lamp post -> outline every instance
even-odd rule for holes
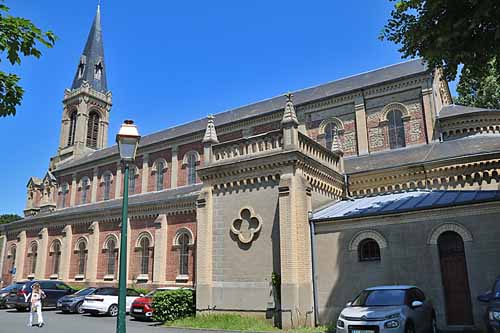
[[[120,241],[119,284],[119,293],[118,304],[119,310],[117,318],[117,322],[116,333],[126,333],[126,312],[127,264],[127,236],[128,214],[128,198],[129,164],[135,160],[136,153],[140,137],[137,129],[132,120],[125,120],[121,126],[119,132],[116,137],[121,160],[124,165],[123,197],[122,208],[121,233]]]

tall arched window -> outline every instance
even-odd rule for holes
[[[402,118],[403,116],[402,112],[398,110],[392,110],[387,113],[388,126],[389,134],[389,140],[390,148],[393,149],[403,147],[405,147],[405,132],[403,120]]]
[[[76,129],[77,111],[73,111],[70,115],[70,121],[68,139],[68,146],[74,145]]]
[[[30,266],[30,274],[35,274],[36,269],[37,253],[37,242],[33,243],[31,247]]]
[[[86,177],[82,179],[81,194],[81,202],[82,204],[86,204],[88,201],[88,195],[90,187],[90,180]]]
[[[99,114],[95,111],[91,111],[89,115],[88,121],[87,134],[87,141],[86,146],[92,148],[97,149],[98,136],[99,118]]]
[[[106,271],[107,275],[114,275],[115,273],[116,261],[117,259],[116,242],[114,238],[110,238],[107,243],[107,248],[106,246],[107,252],[107,269]]]
[[[358,248],[359,261],[379,261],[381,258],[380,253],[380,249],[379,245],[375,240],[370,238],[365,239],[359,243]]]
[[[69,187],[66,183],[62,185],[61,190],[61,206],[62,208],[66,207],[67,201],[67,196]]]
[[[189,243],[189,237],[187,233],[182,233],[178,238],[179,248],[180,252],[179,253],[179,275],[188,275],[188,269],[189,247],[188,249]]]
[[[164,172],[165,166],[163,161],[158,161],[156,165],[156,190],[158,191],[163,190],[164,178]]]
[[[133,167],[131,167],[129,172],[129,176],[128,189],[129,194],[133,194],[135,193],[136,181],[136,169]]]
[[[14,246],[12,246],[10,251],[11,257],[11,267],[10,272],[13,273],[14,273],[15,264],[16,258],[16,247]]]
[[[108,172],[103,175],[104,195],[104,200],[108,200],[110,199],[111,181],[111,174]]]
[[[60,261],[61,253],[61,245],[59,241],[54,241],[52,248],[52,269],[53,267],[52,273],[56,275],[59,274]]]
[[[80,275],[84,275],[86,266],[87,256],[86,242],[82,240],[78,245],[78,274]]]
[[[149,252],[150,242],[148,237],[143,237],[140,242],[141,265],[141,274],[148,274],[149,272]]]
[[[332,123],[328,123],[325,127],[324,132],[325,130],[325,140],[326,148],[329,150],[333,149],[332,148],[333,139],[338,135],[338,130],[336,125]]]
[[[188,178],[187,181],[188,185],[195,184],[196,182],[196,161],[197,163],[196,155],[194,154],[189,154],[187,161],[187,174]]]

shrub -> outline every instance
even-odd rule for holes
[[[153,318],[154,320],[163,322],[170,321],[194,315],[195,311],[195,298],[194,291],[189,289],[179,289],[177,290],[169,290],[156,293],[153,298]]]
[[[146,288],[133,288],[139,293],[145,295],[149,293],[151,291]]]

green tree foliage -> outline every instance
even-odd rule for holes
[[[38,58],[42,55],[37,45],[41,44],[49,48],[53,47],[55,43],[56,37],[51,31],[44,32],[33,24],[30,20],[20,17],[15,17],[8,15],[9,9],[4,3],[4,0],[0,0],[0,62],[7,60],[12,65],[21,65],[21,56],[32,56]],[[0,70],[0,116],[15,115],[17,106],[21,104],[24,92],[23,88],[18,85],[20,77],[14,74],[6,73]]]
[[[22,217],[16,214],[2,214],[4,215],[0,215],[0,224],[4,224],[8,223],[22,219]]]
[[[195,313],[195,295],[193,290],[189,289],[180,289],[176,290],[170,290],[154,293],[152,306],[154,310],[153,315],[154,320],[163,322],[170,321],[194,315]]]
[[[486,65],[496,59],[500,59],[500,1],[496,0],[390,0],[396,2],[390,17],[381,34],[381,39],[386,39],[402,46],[399,50],[405,58],[412,57],[423,57],[431,67],[442,67],[447,80],[453,80],[456,76],[459,64],[463,64],[468,76],[473,78],[480,79],[488,75]],[[495,62],[496,73],[500,73],[500,62]]]
[[[483,108],[496,109],[500,109],[500,74],[494,60],[487,65],[487,73],[479,79],[473,75],[471,73],[468,69],[463,69],[460,78],[459,83],[457,87],[458,97],[456,100],[456,104],[472,106]]]

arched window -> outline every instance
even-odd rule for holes
[[[333,123],[328,123],[325,127],[324,132],[325,130],[325,140],[326,148],[331,151],[332,149],[332,145],[334,138],[338,136],[338,130],[337,126]]]
[[[179,251],[179,275],[188,275],[189,247],[188,249],[189,243],[189,235],[186,233],[182,233],[182,234],[178,236]]]
[[[111,181],[111,174],[108,172],[103,175],[104,191],[104,200],[108,200],[110,199]]]
[[[156,165],[156,190],[158,191],[163,190],[164,178],[164,172],[165,166],[163,161],[158,161]]]
[[[368,238],[360,242],[358,246],[358,249],[359,261],[376,261],[381,259],[380,253],[380,249],[379,245],[374,239]]]
[[[389,139],[390,149],[400,148],[401,147],[405,147],[405,132],[403,120],[403,115],[401,111],[397,110],[392,110],[387,113],[388,126],[389,134]]]
[[[143,237],[140,242],[141,265],[141,274],[148,274],[149,272],[149,252],[150,242],[148,237]]]
[[[99,120],[99,116],[97,112],[95,111],[91,111],[89,115],[88,121],[87,134],[87,141],[86,146],[92,148],[97,149],[98,134]]]
[[[86,242],[82,240],[82,241],[79,242],[77,252],[78,250],[78,274],[80,275],[84,275],[85,273],[86,264],[87,256]]]
[[[86,177],[82,179],[81,194],[81,202],[82,204],[86,204],[88,201],[88,195],[90,187],[90,182],[89,178]]]
[[[31,274],[35,274],[36,269],[37,253],[37,244],[36,242],[32,244],[30,252],[30,272]]]
[[[117,259],[116,242],[114,238],[110,238],[107,243],[107,248],[106,246],[107,252],[107,269],[106,271],[107,275],[114,275],[115,273],[116,261]]]
[[[74,145],[76,129],[77,111],[73,111],[70,116],[70,122],[68,138],[68,146]]]
[[[62,185],[61,190],[61,206],[62,208],[66,207],[67,199],[68,187],[68,183],[67,185],[66,183]]]
[[[187,174],[188,178],[187,181],[188,185],[195,184],[196,182],[196,167],[197,159],[195,154],[189,154],[187,161]]]
[[[131,166],[129,172],[128,190],[129,194],[133,194],[135,193],[136,181],[136,171],[135,167]]]
[[[14,273],[15,264],[16,258],[16,247],[14,246],[12,246],[10,251],[11,257],[11,267],[10,272],[13,273]]]
[[[59,241],[54,241],[52,248],[52,269],[53,267],[52,273],[56,275],[59,274],[60,261],[61,253],[61,245]]]

